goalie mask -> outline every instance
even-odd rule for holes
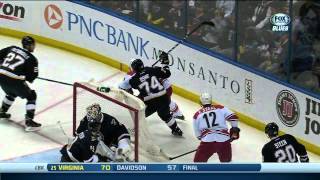
[[[96,104],[93,104],[87,107],[86,112],[87,110],[86,118],[87,116],[88,121],[94,121],[101,122],[102,115],[101,110],[101,108],[99,104],[95,103]]]
[[[208,93],[202,93],[200,96],[200,102],[202,106],[207,105],[211,105],[212,103],[212,96]]]

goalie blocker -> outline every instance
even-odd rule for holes
[[[232,155],[231,142],[239,138],[239,134],[240,130],[238,127],[238,118],[235,113],[234,113],[227,108],[220,105],[212,105],[212,96],[208,93],[204,93],[200,95],[200,100],[202,108],[195,113],[193,119],[193,123],[194,131],[196,136],[201,142],[197,150],[194,158],[194,162],[207,162],[210,157],[215,153],[217,153],[219,157],[220,162],[230,162],[232,159]],[[228,130],[227,121],[230,122],[231,126],[232,126],[229,133]]]

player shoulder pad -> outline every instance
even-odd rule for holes
[[[87,118],[87,116],[84,116],[81,120],[81,122],[85,122],[88,121]]]
[[[164,66],[162,67],[158,67],[162,70],[161,71],[165,72],[169,71],[170,73],[170,69],[169,66]]]
[[[84,139],[85,135],[84,132],[82,132],[78,134],[79,139]]]
[[[112,118],[110,124],[114,126],[121,125],[115,118]]]
[[[284,134],[283,137],[294,140],[296,140],[296,139],[293,135],[289,134]]]
[[[199,110],[194,114],[193,119],[196,120],[201,112],[202,112],[201,109]]]
[[[119,124],[119,123],[116,118],[108,114],[104,113],[103,114],[103,121],[105,121],[111,124],[111,125],[115,125]]]
[[[225,107],[221,105],[214,105],[212,106],[216,109],[223,109]]]
[[[129,70],[131,71],[127,72],[127,75],[132,76],[136,73],[134,70]]]

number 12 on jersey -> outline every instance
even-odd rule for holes
[[[218,126],[218,124],[215,124],[216,118],[216,113],[214,112],[208,112],[210,113],[205,113],[203,116],[203,117],[206,121],[206,123],[209,129],[210,128],[216,126]]]

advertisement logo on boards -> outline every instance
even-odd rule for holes
[[[307,97],[306,100],[306,106],[305,119],[306,121],[305,134],[311,134],[320,135],[320,102],[316,100],[312,99],[311,99]]]
[[[299,105],[297,99],[293,93],[287,90],[283,90],[277,95],[276,102],[276,108],[278,116],[283,124],[289,127],[293,127],[294,126],[298,123],[300,112]]]
[[[223,73],[219,72],[218,68],[216,69],[208,64],[206,65],[196,64],[198,62],[187,59],[180,57],[174,56],[169,52],[169,61],[170,61],[169,65],[173,70],[173,68],[177,71],[183,73],[188,76],[194,79],[200,80],[206,83],[212,87],[211,89],[226,91],[234,95],[241,95],[241,98],[243,98],[244,87],[243,87],[245,79],[241,78],[237,78],[231,74],[222,72]],[[152,59],[157,60],[162,51],[153,47]],[[219,94],[216,91],[215,94]]]
[[[55,5],[51,4],[45,8],[44,15],[45,20],[48,26],[52,28],[52,29],[56,29],[60,28],[63,22],[63,16],[61,11],[60,8]]]
[[[245,80],[245,103],[252,104],[253,104],[253,94],[252,90],[253,90],[252,80],[246,79]]]
[[[0,19],[5,19],[15,21],[22,21],[22,20],[25,16],[25,8],[21,6],[13,5],[9,3],[5,2],[0,2]]]
[[[62,23],[65,24],[65,32],[72,33],[72,36],[76,36],[79,38],[86,38],[91,41],[92,40],[97,42],[104,46],[115,47],[122,51],[130,52],[142,58],[149,59],[147,52],[147,48],[150,41],[145,37],[139,36],[136,32],[132,32],[119,28],[119,24],[108,21],[99,16],[97,16],[93,13],[79,9],[74,11],[70,11],[62,9],[60,10],[56,5],[50,5],[46,7],[44,15],[47,23],[51,28],[56,29],[60,28],[61,30]],[[74,37],[67,37],[71,39]]]

